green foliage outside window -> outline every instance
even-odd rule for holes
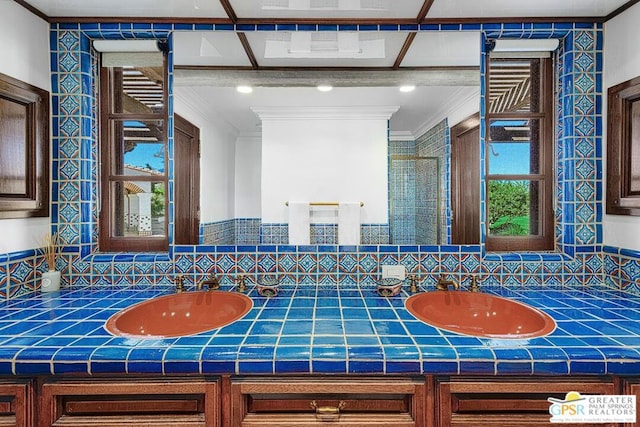
[[[164,214],[165,203],[164,194],[164,185],[161,183],[155,183],[152,185],[151,208],[151,216],[154,218],[162,217]]]
[[[489,209],[488,216],[490,233],[493,235],[512,236],[519,236],[528,235],[530,230],[529,217],[529,183],[526,181],[505,181],[491,180],[489,183]]]

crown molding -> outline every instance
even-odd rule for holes
[[[454,95],[450,98],[453,100],[443,104],[441,108],[412,132],[417,137],[421,136],[444,119],[449,117],[453,113],[473,99],[479,96],[479,87],[478,92],[470,95],[457,101],[455,101],[458,97]]]
[[[416,137],[412,132],[408,131],[391,131],[389,134],[389,141],[413,141],[417,138]]]
[[[262,120],[320,120],[324,119],[339,120],[352,120],[356,119],[367,120],[388,120],[399,108],[399,106],[367,106],[305,107],[251,107],[251,109]]]

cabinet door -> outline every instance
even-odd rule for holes
[[[563,379],[547,378],[531,378],[527,379],[515,378],[510,380],[498,379],[453,378],[437,380],[437,407],[438,427],[477,427],[551,426],[549,410],[550,404],[547,399],[552,397],[563,400],[568,392],[575,391],[584,394],[617,394],[613,382],[574,378]],[[617,424],[593,424],[599,427],[607,426],[612,427]],[[592,424],[579,424],[586,427]]]
[[[23,381],[0,382],[0,426],[10,426],[25,427],[33,425],[33,388],[31,382],[27,380]]]
[[[233,378],[231,382],[230,419],[227,425],[232,426],[253,427],[262,426],[297,427],[327,425],[355,425],[408,427],[425,426],[425,379],[393,378],[374,379],[358,378],[345,379],[283,378],[255,378],[239,379]]]
[[[219,394],[217,381],[197,380],[175,380],[164,378],[155,380],[151,379],[129,379],[107,380],[98,379],[74,380],[46,380],[40,386],[38,401],[38,426],[62,425],[67,426],[83,426],[92,425],[104,427],[117,426],[188,426],[215,427],[219,426]]]

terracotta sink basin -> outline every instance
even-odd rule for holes
[[[418,319],[432,326],[458,333],[480,337],[507,339],[514,339],[540,337],[551,333],[556,327],[555,321],[548,315],[533,307],[508,299],[483,293],[459,291],[434,291],[415,295],[407,299],[405,304],[408,311]]]
[[[134,305],[120,311],[109,318],[105,326],[108,332],[118,336],[140,337],[151,338],[175,337],[194,334],[217,328],[226,325],[243,317],[253,306],[253,300],[242,294],[218,291],[203,291],[199,292],[186,292],[158,297]]]

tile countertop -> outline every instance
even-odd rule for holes
[[[499,340],[469,337],[437,329],[416,320],[404,307],[405,294],[387,298],[378,297],[373,287],[292,285],[283,285],[279,296],[269,299],[258,295],[254,288],[249,290],[255,306],[244,318],[224,327],[196,335],[167,339],[134,339],[111,336],[103,327],[106,319],[124,307],[172,291],[169,287],[138,289],[63,290],[59,292],[9,300],[0,304],[0,375],[126,374],[366,374],[599,375],[640,375],[640,299],[613,290],[549,289],[483,289],[489,292],[525,302],[544,310],[557,321],[557,329],[546,337],[522,340]]]

